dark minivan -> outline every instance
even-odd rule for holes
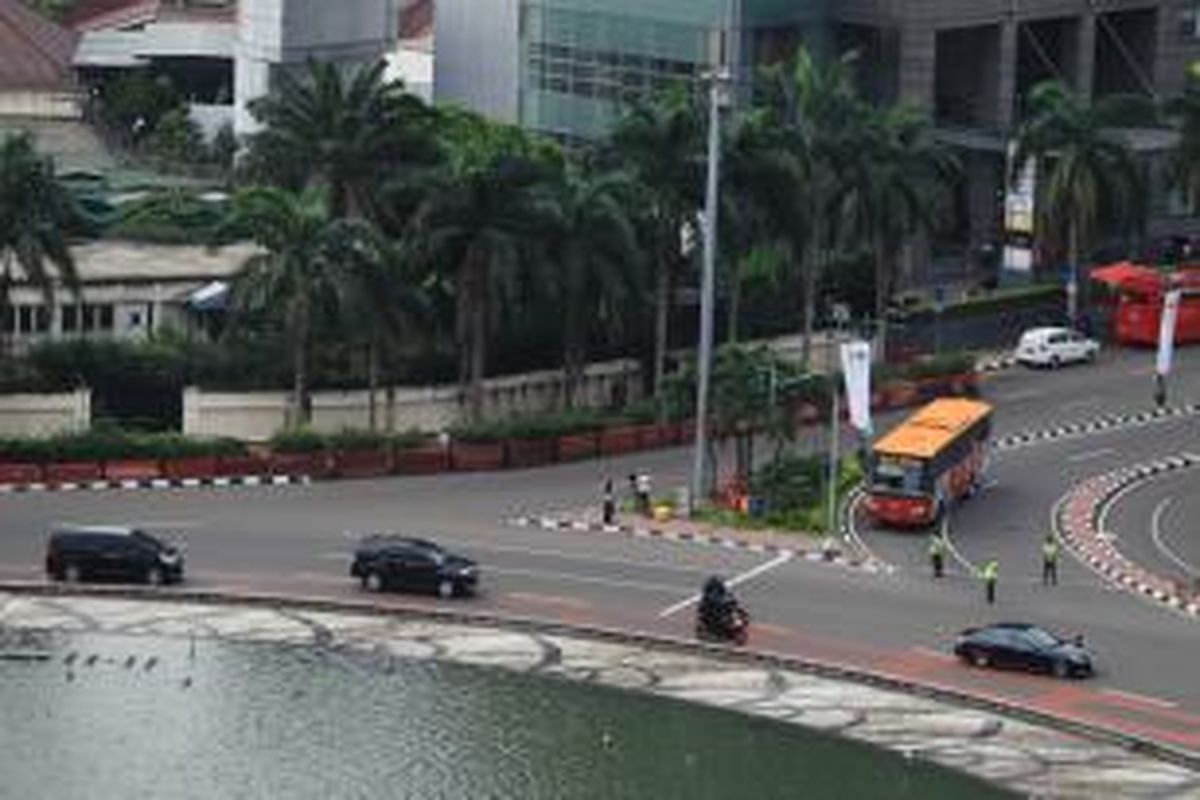
[[[136,528],[117,526],[69,526],[53,529],[46,552],[46,572],[52,579],[71,583],[87,580],[139,581],[152,585],[162,585],[183,580],[183,556],[177,549]]]
[[[478,568],[474,561],[449,553],[429,540],[388,534],[367,536],[359,542],[349,573],[360,580],[364,588],[373,591],[393,589],[433,592],[444,598],[476,593],[478,584]]]

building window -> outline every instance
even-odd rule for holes
[[[51,316],[50,309],[45,306],[37,306],[35,310],[35,329],[37,333],[44,334],[50,331],[51,324]]]
[[[64,305],[62,308],[62,318],[61,325],[63,333],[72,333],[78,330],[79,326],[79,308],[75,305]]]
[[[82,305],[81,322],[81,327],[82,331],[87,332],[94,330],[95,326],[95,306],[88,304]]]
[[[33,332],[33,307],[26,305],[17,306],[18,316],[18,332],[23,334]]]
[[[0,329],[3,333],[10,334],[14,332],[15,324],[15,309],[11,306],[5,305],[0,312]]]
[[[142,315],[140,311],[131,311],[128,315],[128,328],[135,329],[142,327]]]
[[[105,331],[112,331],[114,328],[114,307],[110,304],[98,306],[98,329]]]

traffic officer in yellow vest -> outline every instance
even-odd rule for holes
[[[996,585],[998,578],[998,562],[994,559],[990,559],[983,567],[980,573],[984,583],[986,600],[989,605],[994,604],[996,597]]]
[[[1047,534],[1041,548],[1043,565],[1042,578],[1043,585],[1057,586],[1057,562],[1059,550],[1059,545],[1053,534]]]
[[[943,536],[936,532],[931,538],[931,542],[929,548],[929,553],[934,579],[942,578],[944,574],[944,565],[947,546],[946,542]]]

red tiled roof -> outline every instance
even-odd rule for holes
[[[160,6],[160,0],[82,0],[66,16],[63,23],[70,29],[79,32],[126,25],[156,16]]]
[[[60,90],[73,86],[71,62],[77,43],[76,35],[31,10],[18,0],[0,0],[0,89]]]

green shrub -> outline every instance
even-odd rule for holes
[[[270,441],[271,448],[274,452],[283,453],[307,453],[320,452],[326,450],[328,445],[327,438],[322,434],[307,428],[301,428],[292,430],[282,430],[273,435]]]
[[[371,451],[386,449],[390,444],[390,439],[386,434],[367,430],[345,428],[338,432],[325,437],[325,446],[330,449],[347,452]]]
[[[973,356],[964,352],[944,354],[923,358],[906,367],[906,377],[917,380],[960,375],[971,373],[975,370],[975,360]]]
[[[185,437],[179,434],[149,434],[133,433],[105,425],[100,425],[89,431],[78,433],[64,433],[45,439],[19,438],[0,440],[0,459],[24,462],[46,463],[80,461],[105,461],[135,459],[166,459],[217,456],[236,456],[246,454],[245,445],[233,439]]]
[[[400,450],[405,450],[414,449],[422,446],[430,441],[430,436],[426,433],[416,428],[395,434],[392,436],[392,442],[395,449]]]

